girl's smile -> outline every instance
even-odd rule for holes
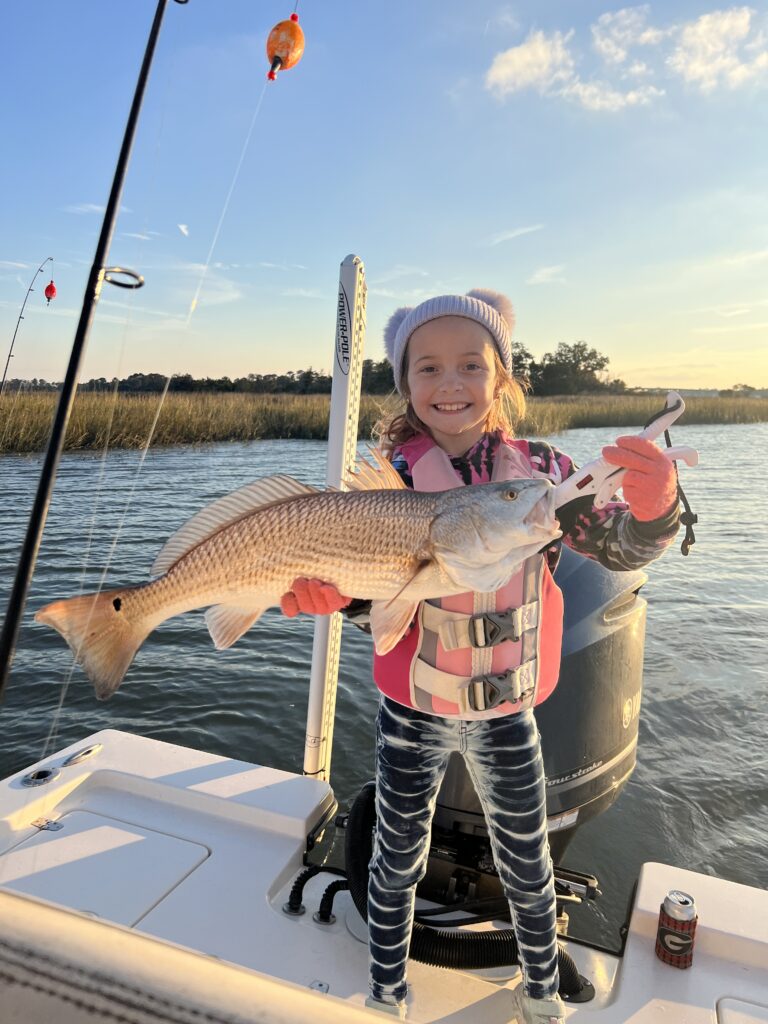
[[[484,434],[487,418],[495,398],[496,377],[494,344],[489,332],[478,322],[459,316],[445,316],[427,322],[413,332],[408,344],[407,357],[407,387],[412,406],[419,419],[428,427],[436,442],[450,455],[459,455],[469,449]]]

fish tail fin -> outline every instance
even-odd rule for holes
[[[117,690],[138,649],[155,624],[146,619],[130,620],[121,609],[121,598],[129,587],[56,601],[40,609],[35,615],[35,620],[56,629],[66,641],[74,654],[76,663],[82,666],[94,686],[97,698],[105,701]]]

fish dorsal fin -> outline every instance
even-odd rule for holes
[[[168,539],[156,558],[151,571],[154,576],[169,571],[177,561],[195,547],[224,528],[261,508],[309,494],[317,493],[317,488],[300,482],[287,475],[277,475],[260,479],[216,500],[196,514]]]
[[[347,472],[344,477],[344,483],[347,489],[358,491],[388,489],[408,489],[406,485],[392,464],[382,453],[379,449],[369,446],[368,453],[373,460],[373,466],[367,458],[358,455],[355,465],[355,469]]]

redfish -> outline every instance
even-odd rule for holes
[[[560,536],[552,483],[541,478],[475,485],[430,493],[407,490],[389,463],[375,470],[366,463],[347,491],[319,490],[286,476],[266,477],[223,497],[198,513],[168,540],[152,566],[152,582],[53,602],[37,612],[34,619],[59,631],[90,679],[100,700],[115,693],[142,642],[161,622],[189,610],[206,607],[205,620],[217,650],[232,646],[301,576],[327,580],[351,598],[372,599],[371,630],[378,653],[390,651],[409,628],[419,601],[470,591],[494,591],[506,582],[526,558]]]

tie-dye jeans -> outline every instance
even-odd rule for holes
[[[546,830],[545,781],[538,732],[532,710],[488,720],[465,721],[429,715],[381,698],[377,728],[376,833],[369,877],[368,904],[371,996],[381,1001],[395,1004],[405,999],[407,959],[412,927],[416,886],[426,872],[431,826],[437,795],[450,753],[458,750],[463,756],[486,816],[496,866],[510,907],[524,975],[525,992],[536,999],[556,994],[558,983],[554,882]]]

